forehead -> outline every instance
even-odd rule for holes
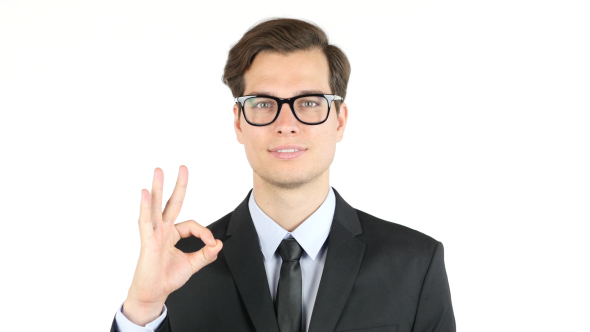
[[[245,95],[267,93],[282,98],[286,98],[291,97],[301,91],[305,91],[316,90],[325,93],[331,93],[329,82],[329,65],[326,57],[321,50],[310,50],[308,51],[297,51],[286,54],[264,51],[256,55],[249,69],[244,73]]]

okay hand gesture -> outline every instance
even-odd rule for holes
[[[168,295],[186,283],[191,276],[205,266],[216,260],[218,254],[222,247],[222,241],[214,239],[210,230],[193,220],[189,220],[174,225],[174,223],[180,212],[185,195],[188,181],[188,169],[184,166],[180,166],[177,182],[172,195],[162,213],[163,171],[159,168],[155,168],[151,197],[148,190],[143,189],[141,193],[139,224],[141,243],[140,255],[128,296],[123,305],[123,312],[126,317],[135,324],[143,326],[159,316]],[[174,246],[181,238],[185,238],[191,235],[199,238],[206,244],[201,250],[191,253],[185,253]]]

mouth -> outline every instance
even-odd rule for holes
[[[293,159],[298,157],[304,154],[307,149],[301,146],[295,145],[285,145],[281,146],[278,146],[269,150],[268,152],[277,158],[282,159]]]
[[[307,149],[300,148],[302,149],[292,148],[287,148],[285,149],[272,149],[276,151],[268,151],[275,157],[281,159],[293,159],[299,157],[305,153]]]

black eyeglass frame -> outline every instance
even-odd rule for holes
[[[275,121],[278,117],[284,103],[287,103],[296,119],[302,123],[309,125],[318,125],[324,123],[328,119],[330,112],[332,101],[344,101],[344,99],[340,96],[332,94],[306,94],[284,99],[266,95],[251,95],[238,97],[234,99],[235,103],[239,103],[242,112],[246,121],[251,125],[256,126],[265,126],[270,124]],[[294,100],[304,97],[312,97],[310,96],[319,97],[324,97],[328,102],[328,111],[326,117],[323,121],[316,123],[310,123],[302,121],[297,115],[294,109]],[[255,124],[249,121],[245,113],[245,109],[244,104],[246,100],[254,97],[260,97],[272,99],[276,101],[278,106],[277,112],[274,118],[269,122],[265,124]]]

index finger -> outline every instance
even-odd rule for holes
[[[185,238],[192,235],[196,237],[201,239],[206,245],[216,246],[216,242],[214,237],[210,229],[199,224],[194,220],[188,220],[174,225],[176,228],[181,238]]]
[[[173,192],[170,198],[167,202],[164,210],[162,216],[163,222],[174,222],[178,216],[180,212],[184,199],[188,182],[188,168],[182,164],[179,169],[179,172],[176,184]]]

